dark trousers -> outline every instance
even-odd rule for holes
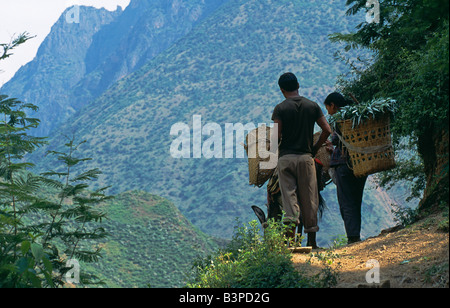
[[[341,165],[336,168],[336,179],[337,193],[340,210],[344,223],[346,232],[348,238],[353,237],[360,237],[361,227],[361,208],[365,184],[367,180],[367,177],[359,178],[355,177],[352,170],[351,171],[347,165]]]

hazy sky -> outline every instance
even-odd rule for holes
[[[75,5],[80,5],[93,6],[98,8],[103,7],[109,10],[116,10],[119,4],[123,8],[129,5],[130,0],[0,0],[0,43],[6,43],[10,42],[12,37],[23,32],[27,32],[36,37],[26,43],[14,51],[14,55],[9,58],[0,62],[0,86],[7,82],[21,66],[32,60],[35,56],[39,46],[49,33],[53,24],[57,21],[66,8]]]

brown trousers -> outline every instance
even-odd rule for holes
[[[279,158],[278,167],[279,182],[281,191],[284,215],[284,222],[291,223],[300,224],[300,212],[305,233],[319,232],[318,221],[318,208],[319,204],[318,189],[315,164],[311,155],[306,154],[304,155],[286,155]]]

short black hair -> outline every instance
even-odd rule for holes
[[[325,100],[324,104],[330,106],[332,102],[333,103],[339,108],[346,107],[344,106],[352,105],[352,101],[351,101],[347,99],[341,94],[337,92],[335,92],[328,95],[328,96]]]
[[[298,90],[299,88],[299,84],[296,76],[292,73],[288,72],[288,73],[283,74],[279,79],[278,83],[280,88],[288,92],[292,92]]]

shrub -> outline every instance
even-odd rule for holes
[[[294,269],[290,251],[285,244],[285,228],[278,223],[271,222],[262,237],[257,221],[253,221],[248,224],[238,228],[232,240],[226,248],[220,251],[215,255],[202,260],[198,260],[194,265],[193,280],[186,285],[191,288],[292,288],[313,287],[314,283],[312,279],[304,277]]]

